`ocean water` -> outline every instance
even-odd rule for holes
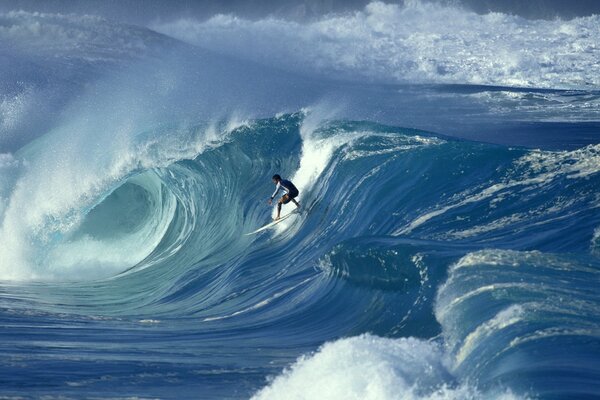
[[[0,398],[320,399],[588,399],[600,397],[600,66],[600,16],[561,20],[531,20],[500,13],[480,15],[459,7],[410,1],[401,6],[374,2],[360,10],[301,22],[274,17],[251,20],[233,14],[152,22],[144,27],[88,15],[10,11],[0,16]],[[293,181],[300,190],[301,211],[264,233],[244,235],[269,222],[275,211],[267,205],[275,172]]]

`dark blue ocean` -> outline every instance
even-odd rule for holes
[[[200,20],[188,17],[136,25],[90,15],[11,10],[0,15],[0,397],[10,399],[421,399],[600,399],[600,16],[535,21],[500,13],[480,15],[459,7],[410,1],[401,6],[374,2],[362,9],[299,22],[274,16],[254,19],[224,13]],[[257,235],[244,235],[271,221],[275,211],[266,203],[274,189],[271,176],[278,173],[299,187],[300,212]]]

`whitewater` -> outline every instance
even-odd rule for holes
[[[600,210],[600,16],[535,21],[502,13],[477,14],[459,6],[407,0],[403,5],[374,2],[357,11],[325,14],[306,21],[272,16],[253,19],[234,14],[157,19],[143,26],[91,15],[14,10],[0,13],[0,383],[2,398],[321,399],[590,399],[600,396]],[[261,234],[244,236],[270,221],[275,211],[267,205],[276,172],[299,187],[300,212]]]

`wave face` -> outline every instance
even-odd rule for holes
[[[367,332],[388,338],[365,336],[325,345],[312,359],[302,359],[285,375],[255,396],[259,398],[280,398],[291,391],[299,398],[310,398],[319,390],[331,391],[331,397],[394,398],[398,388],[414,398],[516,398],[529,395],[565,396],[594,394],[597,373],[598,297],[594,290],[598,277],[595,234],[600,224],[596,211],[599,164],[597,145],[571,152],[549,153],[457,141],[421,132],[363,122],[326,122],[312,130],[311,115],[301,113],[254,121],[231,130],[227,140],[189,159],[135,172],[104,192],[93,205],[83,202],[77,223],[55,229],[53,220],[43,225],[47,239],[27,254],[31,262],[19,261],[20,270],[4,269],[4,277],[74,280],[70,285],[45,283],[43,294],[25,283],[27,297],[10,293],[13,304],[3,312],[18,320],[25,317],[31,307],[45,309],[39,317],[73,319],[94,325],[85,340],[97,341],[102,328],[125,329],[129,338],[150,334],[144,327],[148,323],[154,339],[142,343],[139,352],[162,347],[173,330],[191,337],[173,346],[194,345],[193,355],[210,353],[213,343],[229,343],[222,335],[234,335],[237,358],[250,347],[270,348],[266,353],[235,361],[233,369],[216,373],[214,384],[236,378],[246,367],[274,373],[290,356],[336,337]],[[301,191],[302,212],[261,235],[243,236],[273,216],[265,201],[272,188],[268,178],[273,170],[293,180]],[[106,366],[91,369],[125,385],[132,376],[110,373],[122,351],[110,349]],[[161,393],[168,388],[169,373],[187,381],[182,371],[168,372],[159,372],[152,390],[143,393]],[[85,393],[105,387],[106,382],[83,379],[74,385]],[[194,363],[199,381],[208,379],[216,360],[205,367]],[[182,348],[162,359],[173,367],[188,353]],[[241,390],[244,394],[261,381],[250,379]],[[63,360],[66,375],[80,364]],[[328,378],[322,384],[314,385],[313,374]],[[354,387],[344,383],[358,373]],[[278,361],[264,368],[264,357]],[[53,304],[43,307],[37,303],[50,298]],[[224,395],[216,388],[210,395]]]
[[[455,399],[592,398],[598,395],[600,325],[598,285],[600,269],[600,145],[591,133],[597,125],[597,75],[589,62],[596,54],[597,16],[562,21],[532,21],[501,14],[476,15],[460,8],[413,2],[401,7],[376,2],[357,12],[300,23],[271,18],[252,21],[220,15],[203,22],[188,20],[156,23],[150,28],[126,25],[91,16],[13,12],[0,15],[0,73],[0,223],[0,349],[0,394],[6,397],[274,399]],[[244,235],[269,222],[275,211],[267,203],[275,172],[293,181],[300,191],[300,212],[260,234]],[[497,135],[500,124],[506,134],[492,144],[481,141]],[[569,62],[555,54],[556,46],[572,56]],[[511,50],[521,46],[532,51],[527,57]],[[515,62],[495,58],[510,53]]]

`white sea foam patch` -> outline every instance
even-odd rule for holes
[[[10,135],[13,130],[18,127],[27,116],[28,113],[33,111],[34,99],[33,90],[29,88],[26,88],[19,92],[9,95],[4,95],[0,94],[0,140],[5,138]]]
[[[600,227],[597,227],[594,232],[593,237],[591,243],[591,249],[593,254],[600,255]]]
[[[326,15],[317,20],[303,23],[271,17],[253,21],[230,15],[217,15],[206,21],[199,21],[187,18],[153,24],[153,29],[177,38],[220,52],[308,74],[314,73],[349,79],[363,79],[388,82],[461,83],[527,87],[568,88],[597,87],[600,83],[600,65],[596,62],[600,57],[600,16],[593,16],[564,21],[527,20],[516,16],[494,13],[482,15],[457,7],[410,0],[401,5],[372,2],[360,11],[341,15],[335,14]]]
[[[507,391],[495,393],[488,392],[483,393],[473,386],[461,383],[449,373],[445,365],[442,346],[432,342],[411,338],[389,339],[366,334],[356,337],[344,339],[324,344],[315,354],[299,358],[295,364],[271,381],[268,385],[253,396],[253,400],[285,399],[294,400],[348,400],[429,399],[433,400],[452,399],[517,399],[518,397]]]
[[[0,225],[1,225],[5,209],[7,205],[11,189],[14,184],[14,180],[17,179],[17,173],[20,163],[11,153],[0,153]]]
[[[334,152],[343,145],[347,144],[357,137],[357,134],[337,135],[322,137],[319,133],[319,129],[326,125],[328,120],[330,120],[337,114],[337,110],[333,108],[319,106],[313,109],[304,109],[305,117],[300,128],[300,132],[302,139],[302,148],[299,168],[293,177],[293,179],[299,190],[307,191],[311,189],[325,170]]]
[[[600,172],[600,145],[591,145],[572,151],[549,152],[545,151],[532,151],[515,162],[517,167],[526,171],[532,176],[536,174],[542,177],[544,181],[551,180],[559,176],[566,176],[571,179],[583,178]]]

